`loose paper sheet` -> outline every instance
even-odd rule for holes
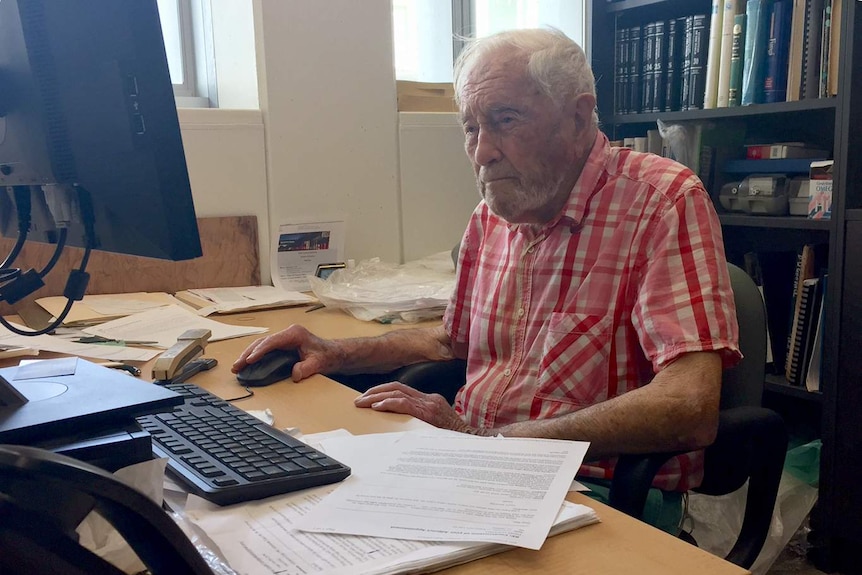
[[[76,343],[60,337],[47,335],[31,336],[23,336],[15,334],[0,326],[0,347],[13,347],[17,346],[40,350],[90,358],[114,361],[147,361],[158,355],[162,351],[133,347]],[[27,331],[28,329],[13,323],[14,327]]]
[[[180,335],[190,329],[208,329],[213,333],[208,341],[217,341],[241,336],[266,332],[268,328],[247,326],[233,326],[202,317],[182,307],[176,306],[166,306],[135,314],[98,325],[86,328],[82,331],[90,334],[118,340],[138,340],[155,341],[154,346],[166,349],[172,346]]]
[[[225,313],[301,305],[312,303],[318,300],[314,297],[295,291],[287,291],[275,286],[247,286],[245,287],[231,287],[196,289],[187,290],[192,294],[207,301],[211,304],[196,311],[200,315],[205,316],[215,313]]]
[[[273,243],[271,267],[273,284],[281,289],[304,292],[312,289],[306,277],[314,274],[319,264],[344,262],[345,220],[302,223],[281,223]]]
[[[589,443],[527,438],[486,438],[460,434],[407,432],[331,439],[323,442],[326,452],[337,460],[363,461],[333,494],[307,514],[298,527],[310,531],[432,541],[473,541],[497,543],[539,549],[546,538],[572,481],[587,451]]]
[[[69,313],[64,320],[63,325],[68,326],[80,326],[96,324],[150,309],[167,305],[185,305],[169,294],[162,292],[137,292],[124,294],[105,294],[87,295],[81,300],[74,303]],[[37,299],[36,303],[51,314],[54,318],[58,317],[67,304],[67,298],[60,296],[52,296]]]

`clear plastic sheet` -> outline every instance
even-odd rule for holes
[[[441,317],[452,293],[455,279],[454,266],[449,252],[442,252],[423,259],[401,264],[383,262],[378,258],[362,261],[353,266],[334,271],[326,280],[309,276],[313,293],[328,308],[342,309],[360,320],[384,323],[411,323]]]

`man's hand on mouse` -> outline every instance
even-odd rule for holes
[[[300,325],[292,325],[287,328],[271,335],[256,340],[244,350],[240,356],[232,365],[231,370],[235,374],[247,365],[255,362],[268,352],[277,349],[298,349],[301,359],[293,369],[293,380],[297,382],[318,373],[336,373],[343,363],[342,354],[338,346],[332,341],[319,338]]]

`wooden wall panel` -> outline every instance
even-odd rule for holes
[[[93,251],[86,271],[91,274],[87,294],[120,293],[142,291],[174,293],[183,289],[213,287],[260,285],[260,263],[257,220],[255,216],[198,218],[203,254],[201,258],[179,262]],[[35,299],[62,294],[69,272],[80,264],[83,249],[68,246],[54,269],[44,278],[46,285],[32,296],[15,305],[16,309],[29,304]],[[33,242],[26,245],[12,267],[41,269],[53,253],[54,246]],[[14,244],[14,240],[0,237],[0,258],[4,258]],[[6,315],[15,311],[7,303],[1,303],[0,314]]]

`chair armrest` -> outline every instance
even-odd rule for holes
[[[443,396],[450,404],[454,404],[454,400],[457,393],[466,381],[466,361],[462,359],[455,359],[446,361],[436,361],[422,362],[404,367],[395,372],[397,380],[424,393],[437,393]]]
[[[712,495],[719,495],[734,492],[748,479],[748,486],[743,521],[737,541],[726,557],[728,561],[747,568],[753,565],[768,534],[782,474],[788,444],[786,427],[781,417],[772,410],[760,407],[742,406],[721,411],[719,431],[716,441],[706,449],[704,482],[696,491]]]
[[[642,519],[647,496],[655,476],[658,471],[668,460],[683,452],[662,452],[646,454],[621,454],[615,466],[609,494],[609,503],[612,507],[638,519]]]

